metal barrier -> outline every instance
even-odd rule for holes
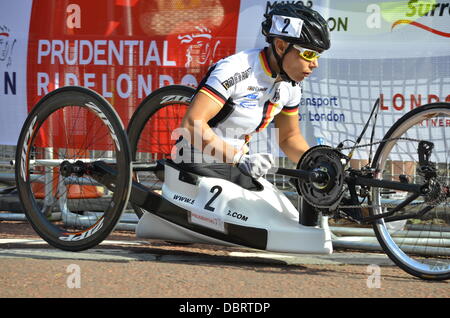
[[[402,249],[406,252],[412,252],[423,255],[435,255],[450,256],[450,228],[446,227],[441,227],[439,232],[435,231],[431,231],[432,227],[425,225],[418,226],[411,228],[407,225],[402,230],[391,230],[389,231],[395,243],[401,244]],[[340,227],[332,226],[330,229],[334,235],[333,238],[333,246],[337,247],[370,250],[382,250],[375,235],[374,230],[370,228],[362,228]]]
[[[14,163],[15,155],[15,146],[0,146],[0,199],[4,191],[3,196],[7,195],[11,187],[15,185]],[[54,204],[52,197],[46,198],[43,201],[55,206],[55,210],[51,214],[52,220],[62,220],[68,225],[74,225],[75,216],[78,223],[84,226],[90,226],[92,221],[89,218],[93,212],[89,212],[85,217],[80,219],[79,215],[71,212],[67,204],[67,199],[63,196]],[[124,212],[115,230],[134,231],[138,220],[130,205]],[[73,184],[82,185],[102,186],[91,179],[85,178],[77,178],[69,177],[64,179],[63,186],[67,186]],[[27,221],[26,217],[24,213],[0,213],[0,221]],[[41,160],[39,163],[44,166],[54,166],[57,160]],[[42,176],[31,176],[33,182],[43,182]],[[45,179],[52,180],[51,176]],[[108,193],[106,189],[105,193]]]
[[[408,224],[407,227],[400,230],[392,230],[392,234],[394,241],[401,242],[405,251],[426,255],[437,255],[450,256],[450,227],[446,227],[433,225],[420,225]],[[338,248],[342,248],[375,251],[382,251],[372,228],[331,226],[333,247]],[[80,218],[80,215],[71,212],[67,204],[67,199],[63,195],[57,202],[53,202],[53,198],[46,198],[47,204],[55,205],[58,211],[52,211],[52,217],[57,220],[62,220],[69,225],[74,225],[75,216],[77,224],[81,223],[85,226],[91,226],[93,221],[92,215],[96,215],[96,212],[89,212],[84,216]],[[273,175],[268,175],[267,179],[275,184],[282,189],[291,202],[299,208],[300,206],[300,200],[298,195],[290,181],[290,178]],[[15,184],[15,178],[12,164],[14,156],[5,157],[4,153],[0,153],[0,184],[11,186]],[[124,212],[115,230],[135,231],[138,219],[129,205]],[[69,178],[64,179],[63,186],[67,186],[72,184],[102,186],[88,178]],[[0,220],[25,221],[27,217],[22,213],[0,213]],[[280,166],[292,168],[293,164],[284,159],[279,161]],[[48,166],[54,166],[57,160],[47,160],[44,164]],[[35,181],[40,181],[36,176]],[[414,245],[407,245],[413,243]]]

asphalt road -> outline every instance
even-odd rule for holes
[[[350,297],[365,298],[389,298],[393,297],[410,298],[449,298],[450,283],[423,281],[411,276],[393,265],[385,255],[377,253],[363,253],[339,250],[330,255],[293,255],[266,253],[253,250],[197,244],[189,245],[173,245],[166,242],[136,239],[131,232],[114,232],[109,239],[94,249],[76,253],[71,253],[53,249],[35,235],[25,222],[0,222],[0,298],[29,297],[33,298],[50,297],[88,297],[179,298],[180,304],[184,304],[183,298],[306,298]],[[219,306],[217,310],[225,308]]]

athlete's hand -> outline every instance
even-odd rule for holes
[[[242,173],[253,178],[257,179],[267,173],[274,163],[274,159],[272,154],[266,153],[260,153],[248,155],[239,153],[235,155],[233,162],[234,162],[237,166]]]

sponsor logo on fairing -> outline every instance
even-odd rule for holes
[[[237,219],[241,220],[245,222],[248,220],[248,217],[238,212],[234,211],[228,210],[227,216],[230,216]]]
[[[173,199],[176,201],[187,203],[193,205],[194,205],[195,201],[195,199],[189,198],[176,194],[174,194]]]

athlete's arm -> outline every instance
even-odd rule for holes
[[[190,139],[189,142],[196,148],[202,147],[199,150],[212,156],[223,162],[232,163],[234,155],[239,152],[239,150],[223,141],[211,128],[208,124],[208,121],[214,117],[221,109],[223,105],[222,105],[201,91],[200,91],[193,100],[181,123],[181,127],[188,130]]]
[[[289,159],[297,164],[301,157],[310,147],[301,133],[298,120],[298,115],[291,115],[291,116],[281,113],[274,117],[275,126],[278,130],[279,145],[282,151],[287,155]]]

